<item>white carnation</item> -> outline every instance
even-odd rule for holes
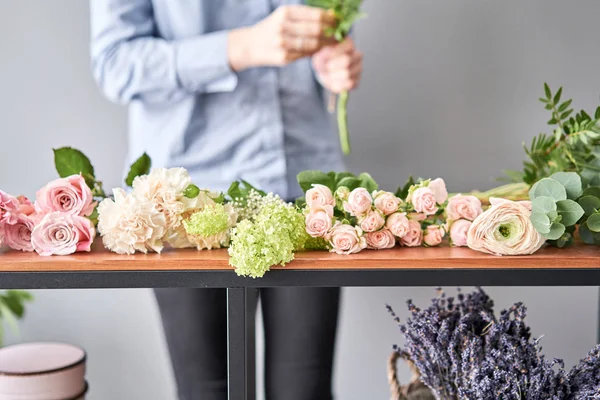
[[[158,211],[151,202],[138,198],[120,189],[113,189],[114,200],[106,199],[101,202],[98,209],[99,214],[98,229],[102,237],[103,242],[106,248],[119,254],[133,254],[137,251],[146,253],[150,250],[160,253],[163,248],[162,239],[166,231],[166,222],[164,214]]]

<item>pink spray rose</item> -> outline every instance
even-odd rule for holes
[[[422,244],[423,236],[423,232],[421,226],[419,222],[415,220],[409,220],[409,228],[406,234],[400,239],[400,243],[405,246],[410,247],[417,247]]]
[[[366,240],[363,236],[362,230],[358,227],[354,227],[350,225],[340,224],[332,228],[332,232],[330,236],[330,243],[332,247],[331,251],[340,254],[348,254],[357,253],[366,248]]]
[[[93,225],[89,219],[76,215],[64,212],[53,212],[45,215],[41,221],[34,229],[32,233],[32,242],[34,250],[43,256],[58,255],[66,255],[82,251],[90,251],[95,234],[95,230]]]
[[[472,223],[473,222],[463,219],[461,219],[453,222],[450,228],[450,238],[452,245],[458,247],[462,247],[467,246],[467,241],[468,231]]]
[[[367,213],[371,208],[373,200],[371,196],[368,191],[364,188],[356,188],[349,193],[348,199],[346,203],[344,203],[344,209],[348,212],[355,216],[361,216]]]
[[[444,203],[447,200],[448,196],[446,185],[443,179],[437,178],[430,182],[428,187],[433,191],[436,202],[440,205]]]
[[[378,230],[384,226],[385,220],[383,216],[380,211],[376,210],[370,210],[365,216],[360,219],[360,225],[361,229],[365,232],[374,232]]]
[[[423,240],[425,244],[431,247],[437,246],[442,243],[443,238],[445,234],[443,227],[436,225],[431,225],[426,228]]]
[[[366,240],[368,248],[377,250],[382,249],[386,249],[394,247],[396,243],[396,240],[394,236],[389,230],[385,228],[375,232],[370,232],[366,234]]]
[[[409,221],[405,213],[395,213],[388,216],[385,226],[394,236],[400,238],[404,237],[407,233],[409,229]]]
[[[450,199],[446,210],[448,219],[455,221],[461,219],[472,221],[483,212],[481,201],[477,197],[469,195],[465,196],[458,194]]]
[[[0,190],[0,223],[13,224],[17,222],[17,220],[20,208],[19,200],[15,197],[7,193]]]
[[[334,206],[335,204],[332,192],[328,187],[320,184],[312,184],[313,187],[306,192],[306,203],[310,210],[320,207],[325,206]]]
[[[438,208],[435,195],[433,191],[430,187],[423,187],[417,189],[413,192],[411,197],[411,201],[416,212],[425,214],[426,215],[434,215],[438,210]]]
[[[32,218],[24,214],[19,214],[14,224],[5,224],[3,228],[4,241],[7,246],[14,250],[21,251],[25,251],[29,252],[34,250],[33,249],[31,238],[32,232],[34,228],[34,222]]]
[[[315,237],[326,237],[329,231],[332,227],[333,217],[333,206],[329,205],[324,206],[312,209],[306,217],[306,231],[310,236]]]
[[[91,191],[85,182],[84,178],[80,175],[73,175],[68,177],[55,180],[49,183],[37,192],[36,204],[35,204],[37,212],[41,214],[45,214],[55,212],[65,212],[72,215],[83,216],[88,216],[93,213],[95,205]]]
[[[375,194],[374,203],[375,207],[379,210],[385,215],[387,216],[394,213],[398,211],[398,208],[400,204],[400,199],[393,194],[389,192],[380,191]]]

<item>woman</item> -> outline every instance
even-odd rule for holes
[[[198,186],[224,191],[233,180],[244,179],[266,191],[273,191],[289,201],[302,194],[295,180],[297,173],[305,169],[342,170],[343,165],[337,138],[324,105],[324,89],[337,93],[355,88],[362,72],[362,58],[351,40],[335,45],[324,32],[335,22],[325,11],[283,0],[91,0],[92,38],[91,50],[94,76],[108,98],[129,106],[129,164],[144,151],[150,155],[154,166],[187,168]],[[261,298],[265,323],[267,400],[331,400],[331,378],[340,289],[330,288],[262,289]],[[222,289],[166,289],[155,291],[173,364],[180,400],[227,399],[226,298]]]

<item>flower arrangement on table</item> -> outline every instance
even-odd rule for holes
[[[459,292],[457,297],[446,297],[441,290],[429,307],[422,309],[409,300],[408,305],[410,316],[403,324],[389,305],[388,310],[398,324],[405,341],[404,348],[394,346],[394,351],[402,358],[414,365],[418,373],[418,379],[429,388],[429,395],[420,399],[456,400],[461,399],[494,400],[500,399],[533,400],[541,399],[570,400],[596,399],[600,397],[600,344],[567,373],[561,360],[546,361],[539,345],[540,339],[532,339],[530,329],[525,322],[527,308],[521,303],[514,304],[510,309],[502,311],[499,316],[495,315],[493,301],[481,288],[467,295]],[[401,400],[411,396],[401,395],[393,400]],[[393,387],[397,387],[397,378],[392,376]]]
[[[306,195],[294,204],[288,204],[274,194],[264,192],[243,181],[233,182],[226,194],[199,188],[183,168],[151,168],[151,160],[145,153],[132,166],[125,180],[128,191],[117,187],[107,196],[89,159],[80,151],[67,147],[54,150],[55,165],[60,177],[38,191],[34,203],[23,196],[16,197],[0,191],[0,242],[17,251],[35,251],[41,255],[65,255],[89,250],[98,232],[105,247],[119,254],[160,252],[165,248],[195,248],[199,250],[229,247],[230,263],[240,276],[261,277],[274,265],[284,265],[293,260],[295,252],[303,250],[328,250],[341,254],[352,254],[367,249],[383,250],[394,247],[439,246],[446,242],[457,247],[467,246],[474,250],[497,255],[525,255],[534,253],[546,243],[562,248],[572,243],[576,234],[587,244],[600,244],[600,106],[592,119],[584,110],[571,117],[570,100],[560,103],[562,88],[554,95],[546,85],[545,107],[553,112],[550,124],[556,125],[553,136],[541,134],[526,151],[529,158],[522,173],[508,173],[516,182],[482,193],[449,195],[442,178],[410,180],[395,192],[382,191],[369,174],[304,171],[297,178]]]

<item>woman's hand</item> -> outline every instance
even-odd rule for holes
[[[232,30],[229,36],[228,52],[230,65],[234,70],[238,71],[248,68],[262,66],[282,66],[306,56],[311,56],[325,46],[332,44],[332,39],[326,37],[325,32],[328,27],[332,27],[335,22],[335,17],[324,9],[300,5],[290,5],[280,7],[262,21],[251,27]]]
[[[313,65],[322,85],[331,92],[338,94],[342,92],[351,90],[357,87],[361,78],[363,67],[363,58],[362,53],[357,50],[352,39],[348,37],[344,42],[324,48],[314,55],[312,59]]]

